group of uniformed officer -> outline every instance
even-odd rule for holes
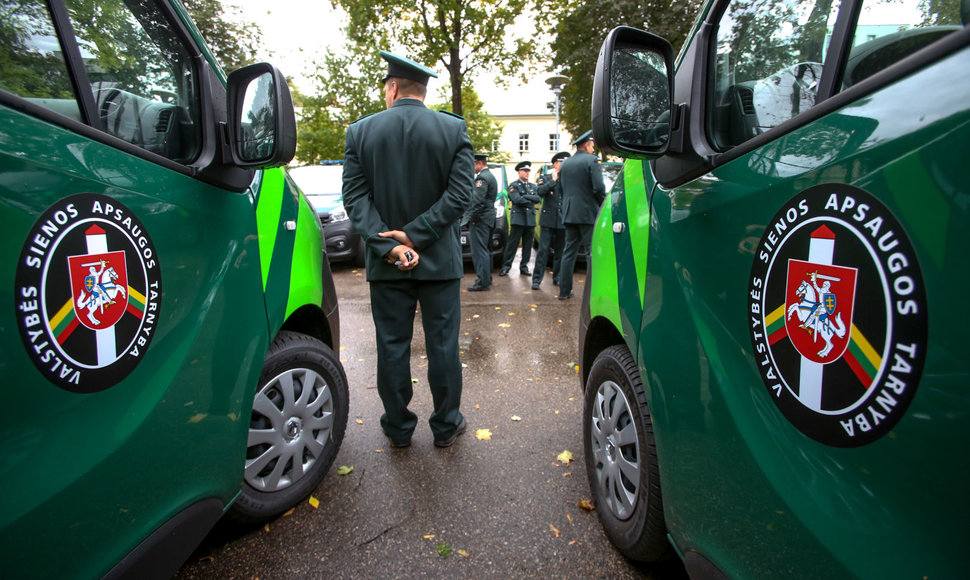
[[[491,257],[487,248],[495,220],[496,181],[487,167],[487,155],[473,155],[464,120],[447,112],[434,112],[424,105],[429,79],[437,74],[412,60],[381,51],[381,56],[388,64],[388,74],[382,79],[387,110],[357,120],[347,129],[343,171],[343,197],[348,216],[366,242],[366,267],[377,346],[377,388],[385,410],[380,423],[393,448],[409,448],[418,418],[408,407],[413,395],[410,364],[410,350],[417,305],[421,306],[428,361],[428,379],[435,407],[428,420],[437,447],[449,447],[468,425],[460,410],[462,374],[458,351],[460,316],[460,283],[463,273],[458,220],[469,225],[477,281],[469,290],[489,290],[491,283]],[[543,278],[550,247],[554,249],[553,283],[560,283],[560,299],[570,298],[575,251],[585,242],[587,254],[596,212],[605,195],[601,170],[593,153],[590,131],[575,141],[577,154],[558,153],[552,160],[554,170],[535,184],[529,183],[530,162],[517,164],[519,179],[509,187],[512,232],[508,240],[501,275],[508,275],[518,243],[522,242],[521,274],[527,275],[536,218],[534,204],[546,197],[542,212],[540,246],[532,284],[537,289]]]
[[[592,133],[588,131],[573,142],[578,152],[572,159],[568,152],[557,152],[551,159],[552,171],[540,176],[535,184],[529,182],[531,162],[523,161],[514,166],[519,178],[508,186],[510,208],[510,230],[499,276],[508,276],[516,253],[521,243],[520,275],[532,277],[532,290],[539,290],[552,252],[553,285],[560,286],[559,300],[572,298],[572,274],[579,249],[584,248],[588,260],[593,226],[599,208],[605,197],[605,187],[598,159],[592,154],[593,144]],[[488,243],[494,223],[494,203],[497,193],[497,185],[487,166],[487,156],[479,153],[476,158],[474,191],[471,204],[462,223],[468,225],[473,262],[477,277],[475,283],[467,289],[472,292],[489,290],[491,286],[491,258]],[[537,224],[535,205],[542,201],[538,222],[540,228],[539,245],[532,272],[528,266],[532,252],[533,231]],[[567,278],[561,277],[565,270]]]

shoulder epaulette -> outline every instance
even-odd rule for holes
[[[351,123],[352,124],[353,124],[359,121],[375,114],[377,113],[368,113],[358,118]]]
[[[464,118],[460,115],[456,114],[451,111],[445,110],[441,110],[438,112],[444,113],[462,120],[464,120]]]

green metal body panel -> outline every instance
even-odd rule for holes
[[[249,193],[230,192],[6,106],[0,106],[0,219],[6,231],[0,242],[6,265],[0,273],[0,359],[4,404],[0,412],[0,436],[6,443],[0,458],[0,553],[5,573],[24,578],[92,578],[101,576],[173,516],[201,500],[215,497],[227,508],[240,491],[253,395],[270,341],[295,311],[309,305],[319,311],[324,296],[321,229],[310,207],[279,169],[259,173]],[[29,247],[40,215],[66,197],[78,194],[105,196],[121,205],[125,213],[105,216],[123,227],[122,216],[132,216],[144,229],[162,285],[153,303],[151,336],[133,370],[110,388],[88,393],[71,392],[53,384],[37,369],[16,329],[26,300],[16,290],[21,251]],[[37,254],[57,245],[59,237],[37,241]],[[175,7],[201,46],[201,40],[180,4]],[[210,54],[202,51],[225,80]]]
[[[963,49],[838,111],[807,124],[684,185],[667,191],[656,184],[649,165],[628,159],[620,192],[615,190],[600,215],[594,236],[592,289],[589,294],[589,332],[580,338],[581,345],[597,344],[609,330],[620,335],[636,356],[654,425],[668,533],[680,554],[697,551],[731,577],[842,578],[962,578],[970,569],[962,553],[970,538],[966,525],[970,506],[964,483],[970,476],[970,460],[962,450],[970,439],[970,366],[965,355],[970,321],[961,296],[970,283],[967,258],[970,230],[966,161],[970,156],[970,50]],[[926,357],[921,376],[907,375],[905,360],[892,363],[914,397],[897,424],[876,441],[852,447],[829,445],[805,435],[782,414],[760,373],[763,361],[751,339],[759,326],[752,314],[752,273],[779,209],[810,187],[828,184],[837,193],[845,183],[860,188],[884,205],[910,240],[926,291],[927,340],[913,345]],[[864,409],[845,428],[857,435],[881,421],[877,409]]]

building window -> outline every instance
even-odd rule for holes
[[[529,140],[529,133],[519,133],[518,140],[519,138],[519,153],[526,153],[530,151]]]
[[[558,135],[554,133],[549,134],[549,152],[556,152],[559,150]]]

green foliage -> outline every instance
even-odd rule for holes
[[[349,16],[348,31],[351,40],[362,45],[372,45],[376,39],[387,40],[393,45],[408,47],[406,56],[432,67],[439,63],[447,69],[451,90],[451,107],[456,114],[463,115],[462,90],[478,71],[496,71],[504,75],[522,74],[535,52],[535,42],[530,38],[512,38],[512,26],[516,18],[526,10],[532,0],[426,0],[416,3],[410,0],[331,0],[332,5],[342,7]]]
[[[356,45],[347,47],[348,53],[339,55],[327,51],[320,62],[316,62],[315,93],[311,96],[304,96],[293,90],[295,106],[299,107],[297,160],[304,164],[313,164],[322,160],[343,158],[346,127],[360,117],[383,110],[385,106],[379,80],[387,69],[373,48]]]
[[[611,29],[619,25],[628,25],[647,30],[669,40],[676,51],[684,42],[701,5],[701,0],[627,0],[572,2],[565,0],[539,0],[540,19],[555,23],[556,39],[552,42],[553,64],[571,79],[562,92],[561,120],[570,133],[577,135],[590,129],[590,117],[592,86],[598,52],[604,38]]]
[[[953,25],[962,25],[962,20],[960,12],[961,6],[961,0],[921,0],[918,7],[923,14],[922,26]]]
[[[21,96],[39,98],[73,98],[73,92],[64,61],[54,53],[43,51],[32,43],[32,37],[53,39],[53,30],[44,5],[30,0],[0,0],[0,63],[0,88]]]
[[[262,34],[256,23],[243,21],[240,7],[230,4],[224,6],[222,0],[182,0],[183,3],[216,59],[227,72],[255,62],[255,55],[262,38]]]
[[[453,551],[452,547],[448,544],[438,542],[435,549],[439,556],[446,557],[450,555]]]
[[[476,91],[471,86],[465,86],[462,91],[463,116],[466,122],[469,138],[476,153],[483,152],[490,154],[490,161],[499,162],[506,161],[507,154],[492,151],[493,144],[500,138],[503,126],[484,110],[484,106]],[[436,110],[451,110],[450,105],[443,104],[429,106]]]

